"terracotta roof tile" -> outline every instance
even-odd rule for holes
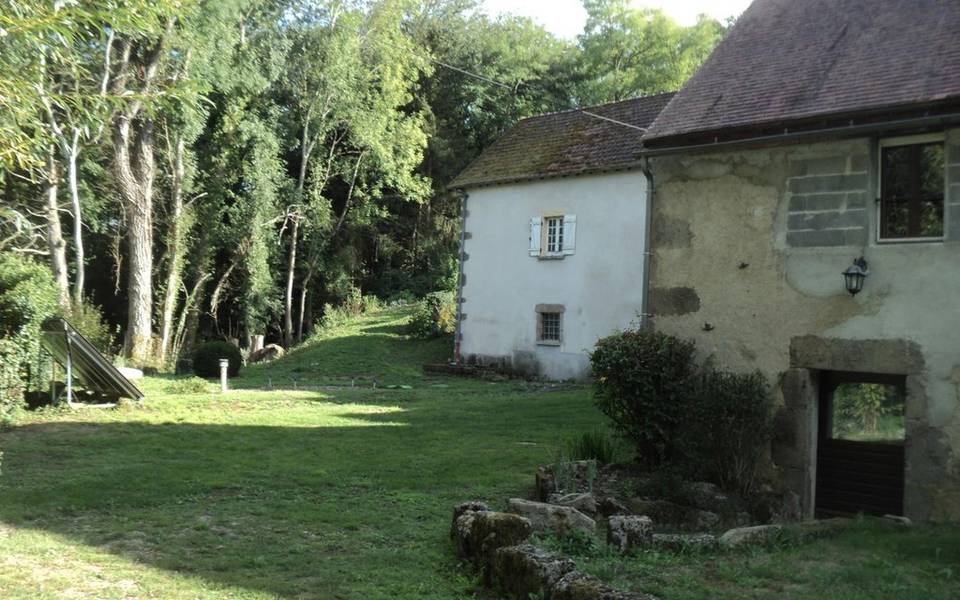
[[[859,114],[948,101],[960,101],[960,0],[755,0],[697,73],[674,98],[654,122],[644,140],[653,147],[668,137],[716,132],[750,126],[791,122],[835,115]]]
[[[672,97],[672,92],[575,110],[565,111],[524,119],[511,128],[469,165],[449,184],[448,188],[465,188],[527,180],[626,168],[638,164],[637,155],[641,149],[641,131],[584,114],[583,110],[642,128],[647,127]]]

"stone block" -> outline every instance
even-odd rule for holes
[[[477,511],[467,510],[455,521],[452,532],[458,555],[480,565],[488,564],[496,550],[502,547],[520,544],[526,541],[532,533],[532,527],[529,520],[514,514],[485,511]]]
[[[673,287],[669,288],[655,287],[650,290],[649,309],[653,315],[660,316],[689,314],[699,311],[701,304],[700,298],[693,287]]]
[[[729,530],[719,537],[718,544],[721,548],[730,549],[741,547],[747,545],[751,545],[766,544],[776,540],[780,535],[783,530],[780,525],[756,525],[758,526],[742,527],[736,528]]]
[[[846,238],[844,230],[826,230],[824,231],[791,231],[787,233],[787,244],[792,247],[833,247],[846,245]]]
[[[490,587],[508,597],[525,599],[532,597],[550,598],[552,590],[560,579],[575,568],[573,561],[560,555],[548,552],[529,544],[501,547],[496,551],[488,573]]]
[[[861,172],[866,173],[870,171],[870,157],[866,154],[857,154],[850,157],[850,172],[854,172],[858,173]]]
[[[653,522],[648,516],[612,516],[609,520],[607,543],[616,549],[621,554],[628,554],[637,549],[649,547],[652,543],[653,527]]]
[[[844,234],[845,245],[850,246],[863,246],[867,243],[868,230],[865,226],[861,228],[845,229]]]
[[[818,175],[788,178],[788,190],[793,193],[814,193],[860,191],[868,189],[869,178],[865,172],[855,174],[827,175]]]
[[[810,335],[791,338],[790,346],[790,363],[792,367],[799,368],[892,374],[920,374],[925,366],[923,356],[918,343],[900,339],[878,340],[860,340],[829,338]]]
[[[847,171],[848,159],[846,155],[833,156],[799,159],[795,159],[790,162],[790,176],[825,175],[842,174]]]
[[[596,515],[598,511],[598,506],[595,497],[590,493],[578,493],[558,494],[554,493],[548,497],[548,503],[563,506],[570,506],[591,517]]]
[[[594,535],[596,531],[596,521],[574,508],[567,506],[560,506],[517,498],[513,498],[508,501],[508,511],[528,519],[535,531],[555,534],[561,536],[577,531],[589,535]]]
[[[846,192],[837,192],[833,193],[809,194],[797,194],[792,197],[791,202],[794,198],[801,199],[803,207],[795,209],[792,205],[790,210],[799,212],[806,211],[837,210],[844,208],[847,194]]]
[[[550,596],[550,600],[657,600],[655,596],[643,593],[621,591],[605,584],[596,578],[576,571],[571,571],[563,576],[555,585]]]
[[[798,213],[790,214],[788,218],[788,230],[794,231],[801,230],[814,230],[819,231],[833,229],[842,229],[850,227],[866,227],[867,223],[866,211],[862,208],[853,210],[833,211],[810,213]]]
[[[468,512],[489,512],[490,509],[486,503],[479,501],[469,501],[455,505],[451,522],[451,537],[456,537],[456,524],[459,518]]]
[[[867,204],[867,200],[868,192],[848,192],[846,195],[846,209],[866,208]]]

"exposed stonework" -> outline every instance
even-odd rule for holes
[[[552,591],[551,600],[657,600],[654,596],[647,594],[617,590],[605,584],[594,577],[576,571],[572,571],[561,578],[554,587]]]
[[[960,295],[960,277],[954,276],[960,244],[952,241],[918,244],[876,243],[877,140],[862,138],[752,149],[656,156],[649,159],[655,185],[652,221],[671,224],[654,230],[651,240],[650,319],[655,329],[695,341],[702,358],[711,357],[718,366],[739,371],[761,370],[775,386],[779,412],[771,458],[780,491],[794,490],[806,517],[813,516],[818,400],[818,370],[828,370],[907,375],[905,514],[914,519],[960,518],[960,399],[951,376],[960,340],[960,304],[943,301]],[[947,238],[960,241],[960,129],[947,131]],[[869,262],[870,272],[862,292],[852,299],[845,291],[841,272],[862,254]],[[655,301],[658,291],[681,288],[698,299],[697,310]],[[689,246],[677,247],[669,232],[689,229]],[[798,245],[798,232],[809,238]]]
[[[529,520],[535,531],[554,534],[562,536],[576,531],[589,535],[594,535],[596,530],[596,524],[594,520],[572,507],[568,506],[560,506],[517,498],[513,498],[508,501],[508,510]]]
[[[790,367],[812,369],[910,375],[922,373],[924,364],[922,353],[919,346],[915,343],[900,339],[886,340],[840,339],[809,335],[793,338],[790,342]]]
[[[495,590],[510,597],[525,599],[532,596],[550,598],[552,590],[561,577],[574,570],[575,565],[573,561],[560,555],[543,550],[530,544],[504,547],[497,550],[489,572],[490,586]]]
[[[649,547],[652,543],[653,527],[653,521],[647,516],[632,516],[613,516],[609,518],[608,527],[607,543],[615,548],[622,554],[626,554],[638,549]]]
[[[689,287],[674,287],[670,288],[650,288],[649,309],[654,315],[682,315],[697,312],[700,308],[700,299],[694,289]]]

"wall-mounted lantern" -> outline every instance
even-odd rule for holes
[[[854,260],[852,265],[846,269],[843,273],[846,290],[853,296],[854,296],[862,290],[863,284],[865,279],[869,273],[867,262],[862,256]]]

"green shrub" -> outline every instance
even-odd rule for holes
[[[769,383],[760,371],[747,374],[732,373],[707,367],[700,377],[689,402],[680,439],[685,457],[684,471],[690,476],[710,480],[724,488],[746,494],[754,490],[759,469],[773,432],[773,401]]]
[[[344,326],[352,320],[354,316],[348,309],[341,307],[336,307],[331,304],[327,303],[323,305],[323,314],[320,321],[320,326],[317,330],[326,330],[335,329]]]
[[[72,305],[70,309],[62,315],[86,339],[100,352],[109,356],[115,354],[118,349],[115,343],[117,339],[117,331],[112,329],[103,317],[100,308],[85,299],[81,306]]]
[[[380,300],[377,296],[370,294],[362,296],[362,311],[365,313],[375,312],[381,309],[383,306]]]
[[[456,309],[455,296],[453,292],[433,292],[425,297],[418,305],[408,324],[408,334],[417,339],[429,339],[453,334],[455,330],[456,318]]]
[[[5,417],[13,408],[22,403],[24,393],[30,386],[30,379],[38,380],[40,350],[39,335],[41,323],[56,312],[58,295],[57,287],[48,269],[37,262],[9,253],[0,253],[0,417]]]
[[[595,383],[595,403],[602,412],[610,418],[616,432],[633,443],[641,460],[654,467],[676,456],[676,433],[684,413],[684,401],[688,398],[695,373],[694,344],[662,333],[627,330],[599,340],[590,357],[592,373]]]
[[[224,358],[229,359],[228,376],[235,377],[239,372],[242,365],[242,357],[240,349],[231,343],[223,341],[212,341],[199,344],[193,353],[193,370],[196,376],[208,378],[219,377],[220,372],[219,359]]]
[[[579,434],[569,438],[565,441],[563,451],[564,456],[571,460],[588,460],[593,459],[602,464],[609,464],[615,462],[618,448],[616,441],[603,429],[597,427],[596,429]]]

